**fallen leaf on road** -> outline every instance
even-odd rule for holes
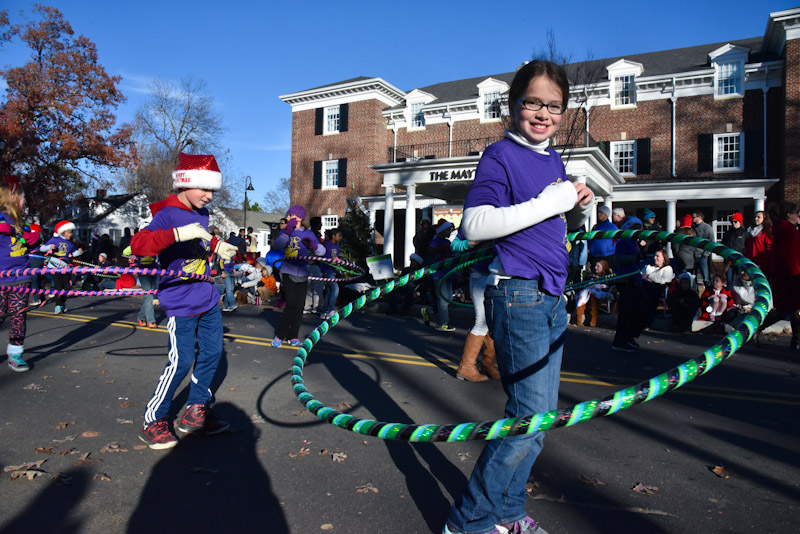
[[[81,434],[81,437],[86,438],[91,438],[96,437],[100,434],[98,432],[94,431],[86,431]]]
[[[265,419],[264,421],[263,417],[258,414],[252,414],[250,418],[252,423],[255,424],[265,424]]]
[[[115,383],[115,380],[108,380],[104,382],[107,384],[111,384]]]
[[[133,448],[135,450],[143,450],[148,448],[148,446],[146,445],[134,445]]]
[[[29,469],[27,470],[12,471],[10,476],[11,480],[22,477],[26,477],[30,481],[39,476],[46,474],[44,471],[35,469]]]
[[[58,485],[62,485],[67,486],[71,485],[72,481],[72,476],[65,475],[64,473],[59,473],[52,475],[52,477]]]
[[[118,424],[133,424],[134,421],[133,420],[118,418],[116,420]]]
[[[24,390],[42,390],[42,388],[40,385],[33,383],[27,385],[22,388]]]
[[[67,428],[67,426],[76,424],[76,421],[73,421],[69,422],[60,422],[55,428],[61,430]]]
[[[102,481],[111,481],[111,480],[110,476],[105,473],[98,473],[94,475],[93,480],[95,480],[99,479]]]
[[[25,470],[30,469],[39,469],[47,460],[45,457],[44,459],[38,460],[34,462],[29,462],[16,466],[8,466],[4,467],[4,472]]]
[[[366,485],[356,487],[356,491],[360,493],[366,493],[370,491],[377,493],[380,491],[371,484],[371,483],[364,484]]]
[[[457,453],[459,460],[463,462],[468,460],[470,456],[469,452],[460,452],[458,453]]]
[[[120,407],[125,408],[131,407],[135,407],[136,405],[136,403],[132,403],[127,401],[126,402],[120,403]]]
[[[44,453],[50,454],[54,454],[54,446],[52,446],[45,448],[39,447],[35,449],[35,453],[39,454]]]
[[[42,378],[46,380],[52,378],[53,378],[53,376],[46,375],[42,377]]]
[[[658,492],[658,487],[648,486],[644,485],[638,482],[632,489],[637,492],[648,495],[653,495],[657,490]]]
[[[320,527],[321,530],[327,530],[325,531],[332,530],[334,528],[332,524],[322,524]]]
[[[231,387],[227,389],[230,391],[236,391],[237,389],[237,387],[233,386],[235,387]]]
[[[83,454],[79,460],[75,465],[78,466],[84,465],[89,463],[93,463],[99,461],[98,459],[90,458],[90,456],[91,452],[86,452],[88,453]]]
[[[343,462],[347,457],[348,456],[344,453],[340,452],[333,453],[332,458],[333,462]]]
[[[109,453],[128,452],[128,449],[122,448],[117,442],[107,443],[109,444],[100,449],[100,453]]]
[[[306,455],[310,453],[310,449],[302,446],[298,453],[292,454],[294,453],[289,453],[289,456],[293,458]]]
[[[63,439],[53,439],[52,442],[55,443],[63,443],[67,441],[71,441],[75,440],[78,436],[77,434],[75,435],[68,436]]]
[[[588,485],[600,486],[604,486],[605,483],[593,477],[586,475],[579,475],[578,480],[582,483]]]
[[[731,478],[735,473],[733,469],[724,467],[725,466],[718,465],[711,469],[714,474],[722,478]]]
[[[334,404],[335,408],[336,407],[340,410],[345,410],[353,407],[350,403],[344,401]]]
[[[539,488],[539,483],[537,482],[527,482],[526,485],[526,492],[528,493],[532,493],[537,489]]]
[[[77,374],[81,372],[78,370],[71,370],[71,373]]]
[[[75,450],[74,448],[70,448],[62,451],[56,454],[56,455],[61,457],[66,456],[66,455],[71,453],[74,449]]]

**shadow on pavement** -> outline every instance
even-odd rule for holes
[[[176,447],[167,451],[145,451],[165,455],[155,466],[128,524],[128,533],[155,532],[191,532],[195,533],[252,532],[289,533],[289,528],[279,503],[271,488],[270,479],[257,457],[256,447],[260,432],[254,426],[245,412],[230,403],[219,403],[214,408],[220,417],[230,423],[232,431],[216,436],[189,436],[182,438]]]

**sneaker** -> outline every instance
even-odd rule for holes
[[[139,438],[144,442],[152,449],[164,449],[174,447],[178,442],[177,438],[172,432],[169,427],[169,423],[164,418],[148,425],[144,425],[140,431]]]
[[[282,341],[280,338],[276,337],[272,340],[271,345],[272,347],[277,348],[281,347],[282,343]]]
[[[36,306],[40,305],[42,301],[40,299],[30,300],[29,306]]]
[[[222,310],[224,312],[231,312],[232,310],[232,308],[227,307],[223,307]]]
[[[631,346],[635,348],[639,348],[641,346],[637,343],[635,339],[631,339],[627,341],[627,345]]]
[[[503,527],[496,525],[495,529],[486,534],[508,534],[509,530]],[[451,530],[446,524],[442,530],[442,534],[462,534],[462,532],[457,530]]]
[[[24,372],[29,371],[30,368],[28,364],[23,360],[21,355],[8,355],[8,365],[10,369],[16,372]]]
[[[239,304],[235,304],[234,306],[229,309],[229,311],[233,312],[233,311],[237,310],[239,306],[237,305]]]
[[[295,338],[291,340],[290,343],[292,347],[299,347],[302,345],[301,341],[297,338]]]
[[[149,328],[157,328],[157,323],[153,322],[152,323],[148,323],[147,326]]]
[[[56,306],[55,307],[54,314],[60,314],[65,312],[65,311],[64,307],[58,305]]]
[[[451,332],[457,330],[453,327],[452,327],[447,324],[443,324],[436,327],[436,330],[443,331]]]
[[[211,409],[202,404],[193,404],[187,407],[177,427],[179,431],[186,433],[191,433],[199,431],[206,435],[212,435],[221,433],[229,429],[230,425],[226,422],[219,419]]]
[[[612,344],[611,349],[618,352],[629,352],[627,353],[633,352],[637,349],[631,345],[626,344],[620,346],[618,345]]]
[[[421,307],[421,313],[425,326],[430,326],[430,314],[427,308],[423,307],[422,309]]]
[[[533,519],[527,516],[523,519],[510,524],[505,524],[497,525],[498,530],[501,532],[507,532],[510,534],[548,534],[545,530],[540,527]]]
[[[147,326],[146,325],[146,321],[141,319],[138,319],[138,326],[143,327]]]
[[[156,305],[160,305],[159,300],[157,299],[153,299],[153,303],[154,307]]]

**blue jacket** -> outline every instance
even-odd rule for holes
[[[610,239],[593,239],[588,241],[588,252],[593,257],[602,257],[613,256],[615,253],[615,247],[614,240]],[[595,224],[591,231],[615,231],[619,229],[617,227],[612,221],[608,219],[604,222]]]

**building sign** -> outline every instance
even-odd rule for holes
[[[469,169],[464,169],[437,171],[429,171],[429,178],[431,182],[464,180],[472,180],[475,171],[474,167]]]

